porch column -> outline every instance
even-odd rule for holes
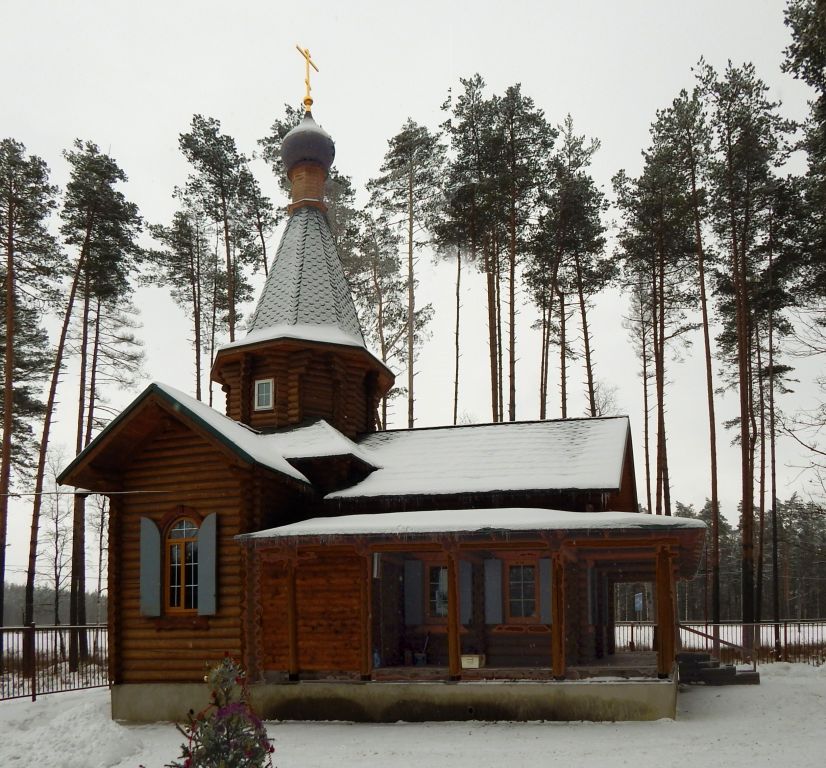
[[[299,671],[298,652],[297,615],[296,592],[296,561],[295,557],[289,557],[286,562],[287,576],[287,617],[288,639],[288,673],[291,680],[297,679]]]
[[[361,630],[361,649],[360,672],[362,679],[370,679],[372,668],[371,658],[372,654],[372,634],[371,630],[372,620],[372,567],[373,555],[368,552],[362,556],[363,564],[363,576],[360,586]]]
[[[448,644],[449,676],[450,680],[461,680],[460,638],[459,634],[460,630],[458,575],[457,559],[455,553],[449,551],[448,556]]]
[[[552,615],[551,637],[552,641],[552,673],[555,678],[560,679],[564,678],[566,673],[565,624],[565,573],[564,564],[561,554],[557,552],[552,555],[551,611]]]
[[[673,595],[673,587],[671,553],[668,547],[662,546],[657,550],[656,569],[658,644],[657,669],[659,678],[666,678],[671,674],[675,658],[675,609]]]

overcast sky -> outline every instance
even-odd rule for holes
[[[64,186],[68,171],[60,153],[77,137],[92,140],[115,158],[130,177],[125,191],[149,222],[168,222],[173,212],[172,188],[185,182],[188,169],[178,149],[178,135],[187,129],[194,112],[216,117],[248,156],[287,102],[297,106],[303,95],[303,62],[294,45],[308,46],[321,72],[313,77],[314,116],[335,139],[338,169],[352,177],[358,189],[377,172],[388,142],[408,116],[433,128],[444,118],[439,107],[458,78],[480,72],[495,93],[518,81],[555,124],[571,112],[577,130],[603,142],[593,167],[597,182],[608,192],[612,175],[622,168],[638,174],[651,120],[693,81],[691,69],[702,56],[715,67],[752,60],[788,118],[805,118],[807,90],[779,69],[789,37],[782,22],[783,0],[661,0],[506,2],[359,1],[339,2],[86,1],[0,0],[0,72],[4,72],[0,111],[0,137],[14,137],[49,163],[55,183]],[[700,506],[708,493],[707,440],[700,338],[679,364],[672,364],[668,414],[673,498]],[[433,266],[427,253],[419,261],[422,299],[434,301],[433,339],[422,356],[417,383],[417,425],[448,424],[452,411],[452,265]],[[620,322],[627,302],[610,295],[596,303],[593,331],[597,377],[616,386],[619,410],[631,416],[640,496],[643,500],[641,395],[637,362]],[[193,393],[187,322],[162,291],[139,293],[147,352],[147,382],[156,379]],[[490,419],[486,366],[484,295],[478,276],[468,275],[463,301],[462,413],[473,422]],[[522,296],[519,319],[518,418],[538,418],[538,338],[529,330],[536,313]],[[738,496],[738,451],[727,446],[731,434],[721,433],[721,494],[725,513],[734,514]],[[24,566],[29,504],[15,504],[10,524],[9,574]],[[816,361],[796,361],[802,383],[782,404],[788,411],[812,402]],[[783,445],[780,497],[806,486],[795,467],[802,460],[795,449]],[[569,382],[574,416],[584,412],[583,373],[574,362]],[[267,194],[279,201],[276,181],[262,163],[253,168]],[[71,445],[72,412],[61,412],[55,440]],[[736,415],[736,398],[726,395],[717,411],[721,420]],[[406,407],[398,406],[394,426],[405,426]],[[113,394],[113,401],[124,406],[136,393]],[[70,377],[60,399],[75,402]],[[557,397],[551,396],[550,416],[559,415]]]

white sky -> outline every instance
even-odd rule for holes
[[[64,186],[68,171],[60,153],[76,137],[92,140],[115,157],[130,179],[125,191],[149,222],[168,222],[173,211],[171,189],[185,181],[188,170],[176,143],[195,111],[217,118],[248,155],[287,102],[296,105],[303,95],[303,63],[294,45],[308,46],[321,71],[313,80],[314,116],[336,140],[338,169],[352,176],[358,189],[377,172],[388,141],[408,116],[433,128],[443,119],[439,106],[460,77],[479,71],[495,93],[518,81],[555,124],[570,111],[578,131],[602,139],[594,165],[596,179],[608,192],[612,175],[622,167],[636,175],[655,111],[668,105],[682,87],[692,87],[691,68],[701,56],[719,68],[751,59],[788,117],[804,118],[808,95],[804,86],[779,72],[788,36],[782,22],[783,0],[645,0],[558,2],[394,2],[194,2],[38,1],[0,0],[0,70],[4,73],[0,110],[0,136],[16,138],[49,163],[56,183]],[[698,340],[682,364],[672,365],[668,415],[674,499],[701,505],[709,490],[703,373]],[[448,424],[452,413],[452,265],[433,266],[425,254],[419,262],[422,297],[434,302],[433,338],[422,357],[417,382],[417,424]],[[637,363],[620,323],[626,300],[615,296],[602,298],[592,316],[597,376],[618,386],[618,407],[631,415],[640,496],[643,500],[642,422]],[[139,293],[150,377],[192,393],[188,328],[183,316],[161,290]],[[465,324],[460,411],[476,422],[489,420],[484,297],[479,276],[466,274],[463,308]],[[538,340],[530,328],[536,314],[522,296],[519,320],[518,418],[537,418]],[[727,446],[730,435],[721,433],[721,495],[725,512],[733,514],[738,498],[738,451]],[[9,574],[24,565],[29,506],[15,505],[10,530]],[[819,368],[817,361],[797,361],[802,385],[782,402],[787,411],[811,402],[811,380]],[[783,446],[779,494],[783,499],[805,483],[793,466],[801,461],[793,447]],[[583,371],[570,368],[571,414],[583,413]],[[266,194],[279,201],[276,181],[262,163],[253,166]],[[55,439],[71,446],[73,413],[61,411]],[[718,407],[720,420],[736,415],[736,399],[728,395]],[[72,380],[68,377],[60,400],[73,403]],[[407,407],[399,406],[392,426],[404,426]],[[114,401],[125,406],[134,393],[113,394]],[[549,416],[559,415],[552,396]]]

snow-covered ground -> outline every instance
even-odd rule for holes
[[[761,686],[723,687],[686,686],[679,695],[679,719],[644,723],[456,723],[367,725],[347,723],[268,723],[268,731],[275,744],[274,764],[280,768],[370,768],[397,768],[419,765],[429,768],[482,768],[531,762],[589,767],[622,766],[653,768],[685,764],[747,768],[823,765],[826,748],[826,667],[815,668],[807,665],[774,664],[761,667]],[[0,702],[0,765],[5,768],[40,767],[61,768],[137,767],[158,768],[179,755],[180,736],[172,725],[126,726],[112,722],[108,717],[109,697],[105,689],[45,696],[33,703],[25,700]]]

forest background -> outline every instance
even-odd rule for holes
[[[19,429],[34,466],[43,431],[37,401],[45,401],[73,272],[84,251],[90,187],[75,184],[81,171],[110,188],[110,227],[87,252],[66,337],[65,372],[56,391],[51,446],[65,448],[48,462],[63,464],[144,386],[157,378],[208,401],[209,349],[233,335],[248,315],[280,236],[279,213],[285,201],[275,150],[302,97],[303,64],[294,43],[309,44],[322,73],[313,76],[314,116],[336,140],[338,177],[330,187],[342,224],[339,241],[373,348],[380,352],[382,336],[371,324],[377,305],[369,255],[382,255],[389,363],[409,392],[409,342],[413,342],[415,426],[563,416],[623,413],[631,415],[640,502],[651,510],[701,510],[711,494],[706,386],[698,292],[686,288],[669,317],[660,373],[669,474],[657,481],[657,362],[648,350],[648,408],[644,406],[638,320],[652,310],[634,299],[633,260],[648,258],[638,244],[645,213],[638,203],[642,180],[656,178],[659,134],[649,129],[682,92],[701,88],[707,113],[735,74],[751,81],[769,127],[753,268],[765,283],[769,241],[779,243],[774,258],[806,266],[823,251],[796,237],[811,221],[811,192],[801,186],[814,155],[799,143],[823,82],[802,66],[787,72],[792,34],[784,22],[785,2],[677,3],[511,4],[506,11],[488,4],[355,4],[284,8],[240,2],[228,18],[219,3],[142,4],[140,9],[115,2],[0,4],[3,27],[18,31],[0,54],[8,78],[0,134],[25,145],[24,157],[42,157],[56,190],[44,197],[43,255],[54,286],[23,301],[32,314],[16,322],[32,331],[32,416]],[[789,430],[778,429],[777,496],[786,500],[788,538],[811,546],[793,560],[823,564],[823,491],[816,431],[823,400],[821,347],[807,335],[824,304],[810,268],[789,273],[788,294],[799,301],[758,306],[782,328],[783,382],[776,363],[778,407]],[[732,552],[723,575],[734,596],[727,614],[740,613],[742,542],[735,540],[744,485],[738,431],[723,425],[739,418],[734,310],[726,298],[725,229],[708,198],[701,227],[709,245],[709,304],[715,390],[720,508]],[[477,69],[480,100],[522,120],[520,161],[495,171],[509,145],[491,145],[488,170],[458,167],[460,102],[472,91]],[[25,581],[30,549],[33,474],[18,464],[11,472],[5,575],[9,581]],[[583,213],[557,283],[567,293],[565,378],[560,375],[561,324],[555,288],[542,279],[553,273],[554,219],[554,192],[567,179]],[[194,327],[184,281],[166,272],[185,235],[218,257],[204,284],[218,300],[214,317],[201,305]],[[246,169],[234,181],[237,207],[226,217],[201,153],[210,135]],[[473,243],[470,191],[483,191],[484,178],[495,179],[497,225]],[[437,159],[441,143],[449,166],[422,168],[412,209],[403,195],[405,147],[425,147],[424,157]],[[69,497],[66,508],[45,503],[38,537],[49,536],[48,515],[56,517],[48,552],[79,545],[65,530],[78,515]],[[676,214],[671,247],[686,271],[695,250],[690,205]],[[456,387],[454,336],[457,252],[463,253],[459,375]],[[386,408],[388,427],[408,426],[411,403],[403,390]],[[589,332],[583,333],[576,254],[587,255],[593,268],[583,300]],[[411,221],[416,295],[415,333],[406,325]],[[111,344],[108,361],[91,381],[95,330]],[[175,212],[190,215],[195,207],[203,213],[203,232],[186,232]],[[752,347],[753,384],[767,367],[765,341]],[[94,572],[106,533],[99,524],[85,560]],[[813,611],[820,611],[823,574],[798,574],[810,581]],[[57,576],[45,555],[38,566],[43,582],[68,578],[68,565]],[[694,278],[664,270],[679,294]],[[196,378],[192,344],[202,334],[201,376]],[[782,238],[769,222],[775,211],[785,211]],[[793,3],[789,8],[811,8],[822,24],[822,3]],[[763,487],[763,514],[770,525],[770,491]],[[491,357],[490,310],[495,314],[495,355]],[[764,426],[752,456],[769,443]],[[760,429],[755,397],[752,439]],[[495,269],[479,269],[495,251]],[[814,415],[814,431],[798,428]]]

